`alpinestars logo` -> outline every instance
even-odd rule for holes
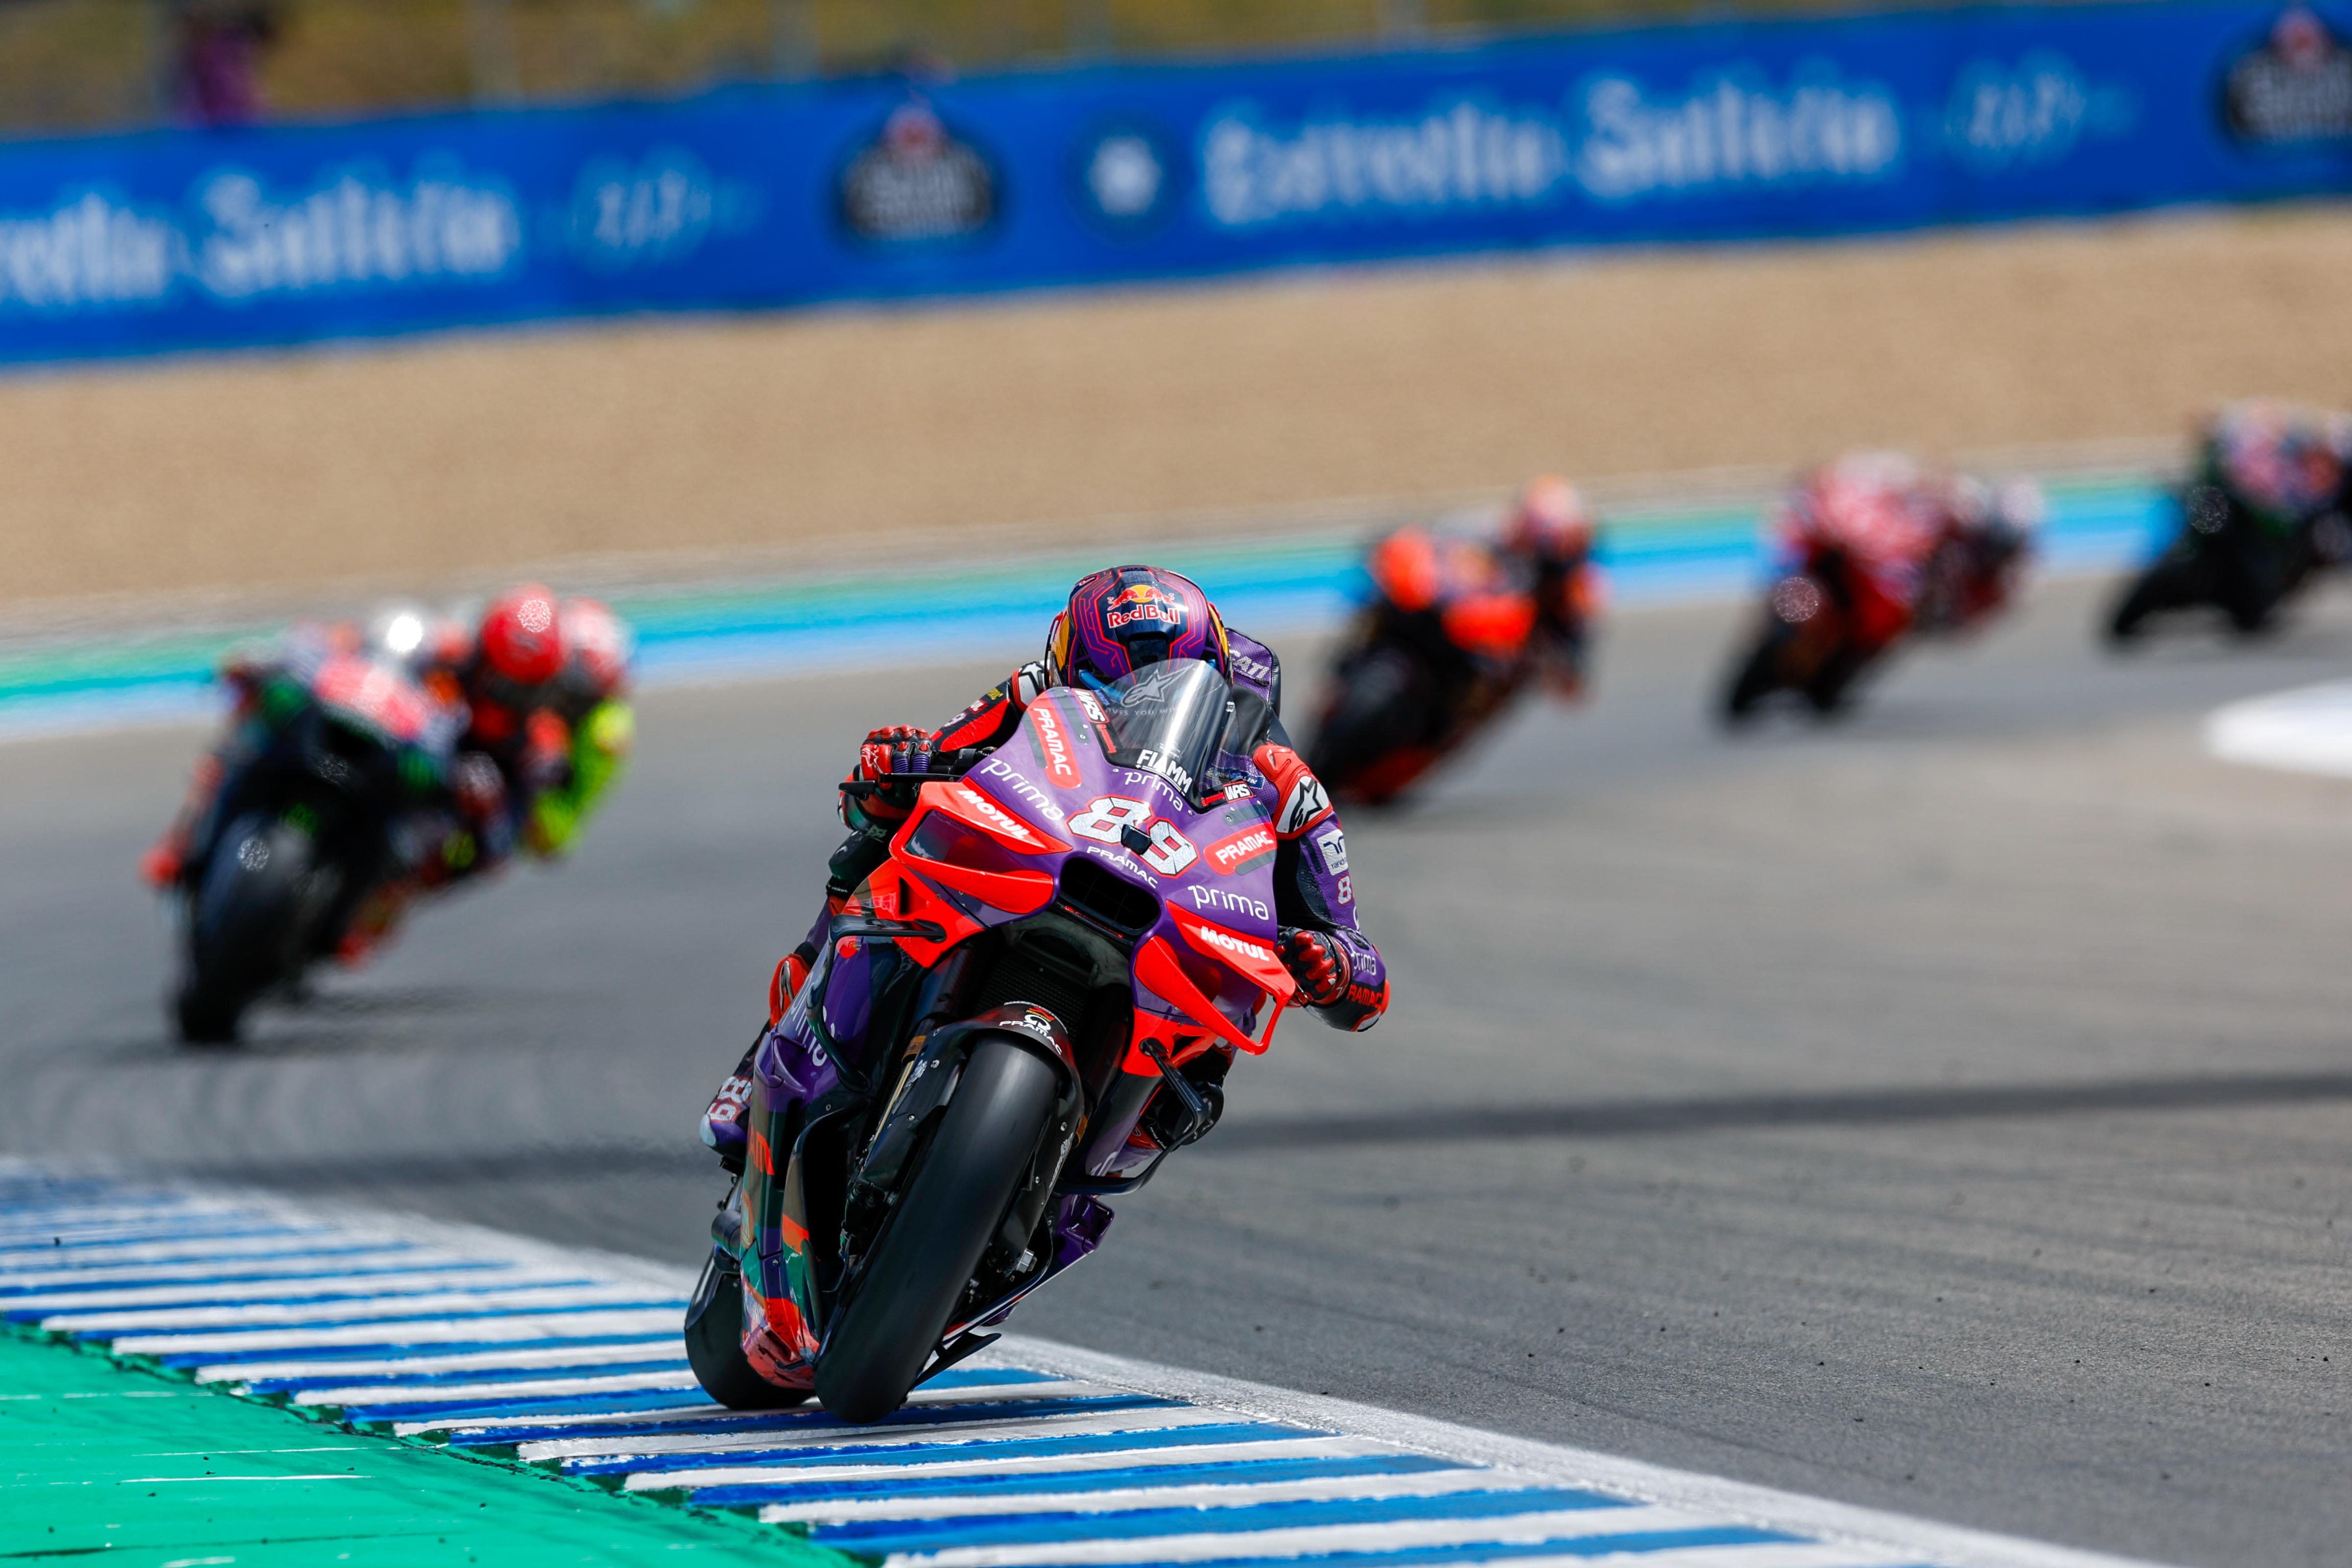
[[[1251,760],[1276,789],[1281,803],[1273,821],[1276,837],[1285,839],[1294,838],[1331,814],[1332,807],[1326,789],[1302,759],[1289,747],[1269,743],[1259,747]]]

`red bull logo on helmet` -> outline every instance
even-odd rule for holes
[[[1139,622],[1147,622],[1166,627],[1171,634],[1181,629],[1185,620],[1185,605],[1181,598],[1150,583],[1135,583],[1108,596],[1103,602],[1105,626],[1113,631]]]

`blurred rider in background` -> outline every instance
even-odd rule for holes
[[[160,889],[176,884],[205,862],[204,849],[236,775],[265,750],[278,722],[270,688],[320,651],[365,655],[402,667],[457,721],[458,733],[447,779],[451,813],[400,876],[375,892],[354,918],[338,956],[357,963],[389,931],[416,892],[449,885],[501,865],[519,847],[541,858],[560,855],[621,772],[634,738],[633,716],[626,701],[629,635],[607,607],[591,599],[561,600],[544,586],[524,584],[498,597],[473,624],[452,618],[430,625],[412,611],[390,614],[368,634],[347,623],[304,625],[265,650],[231,657],[219,672],[234,700],[229,732],[219,749],[198,763],[183,812],[141,862],[142,876]]]
[[[1591,640],[1605,594],[1592,556],[1596,522],[1581,494],[1562,477],[1546,474],[1527,483],[1493,532],[1455,533],[1409,525],[1381,541],[1367,562],[1373,595],[1337,654],[1337,667],[1311,755],[1318,771],[1345,799],[1380,805],[1393,799],[1496,717],[1533,682],[1568,701],[1585,691]]]
[[[1935,468],[1896,451],[1848,454],[1807,474],[1781,504],[1775,521],[1791,571],[1801,570],[1825,552],[1836,552],[1848,563],[1856,659],[1872,658],[1906,632],[1952,632],[1977,624],[2007,601],[2042,510],[2038,489],[2022,482],[1994,489],[1972,479]]]
[[[1122,566],[1093,574],[1076,584],[1048,631],[1045,658],[1024,665],[936,731],[897,725],[871,731],[845,784],[886,786],[871,793],[845,788],[840,810],[852,834],[832,858],[825,900],[807,939],[778,964],[772,985],[769,1027],[779,1022],[815,963],[830,922],[888,853],[889,840],[912,809],[914,784],[891,791],[894,776],[967,772],[1019,730],[1029,704],[1046,689],[1064,687],[1100,689],[1153,663],[1187,658],[1207,661],[1241,693],[1258,697],[1273,717],[1265,741],[1248,759],[1226,758],[1228,782],[1244,784],[1265,811],[1276,840],[1277,951],[1300,989],[1299,1001],[1334,1027],[1358,1032],[1373,1026],[1389,1005],[1389,983],[1380,953],[1357,925],[1356,897],[1341,828],[1323,786],[1290,745],[1279,721],[1282,671],[1272,649],[1226,626],[1200,586],[1177,573],[1150,566]],[[704,1114],[703,1141],[731,1163],[741,1158],[756,1039]],[[1219,1045],[1181,1069],[1213,1107],[1222,1105],[1222,1081],[1234,1053]]]
[[[2252,400],[2226,405],[2212,413],[2197,432],[2192,486],[2210,486],[2242,507],[2270,531],[2285,536],[2307,531],[2309,547],[2319,563],[2333,566],[2352,557],[2352,416],[2273,401]]]
[[[1580,492],[1559,475],[1543,475],[1525,485],[1495,536],[1437,534],[1418,526],[1399,530],[1376,547],[1370,565],[1378,595],[1373,614],[1385,620],[1426,619],[1463,658],[1528,666],[1555,695],[1572,700],[1583,692],[1589,634],[1602,600],[1601,584],[1591,557],[1595,521]]]

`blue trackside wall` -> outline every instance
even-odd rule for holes
[[[1596,33],[1483,47],[1264,62],[1003,75],[922,88],[890,79],[722,91],[682,101],[21,143],[0,148],[0,360],[35,361],[301,341],[620,311],[770,308],[842,299],[941,295],[1504,248],[1824,235],[2336,192],[2352,179],[2352,12],[2204,0],[1949,12]]]

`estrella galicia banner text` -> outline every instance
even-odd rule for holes
[[[1953,12],[1589,34],[1470,48],[1235,65],[1009,74],[919,89],[889,79],[721,91],[686,101],[23,143],[0,148],[0,359],[28,361],[281,342],[621,311],[768,308],[831,300],[960,293],[1500,248],[1823,235],[2342,191],[2352,174],[2352,10],[2216,1]]]

